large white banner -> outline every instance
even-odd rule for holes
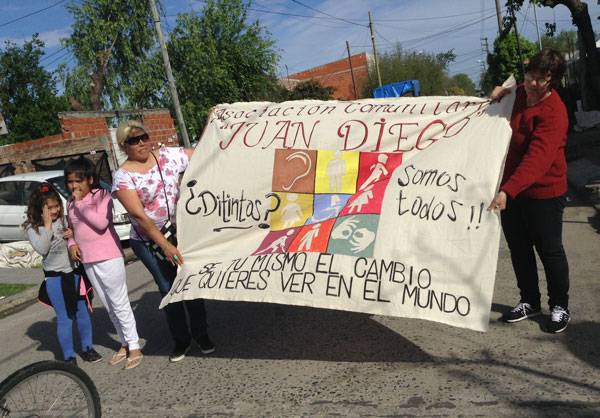
[[[185,262],[163,303],[198,298],[281,303],[425,319],[482,331],[487,330],[496,269],[500,229],[499,213],[485,211],[497,191],[511,132],[509,121],[515,94],[496,104],[475,97],[429,97],[357,100],[352,102],[330,101],[298,101],[279,103],[240,103],[215,106],[182,181],[177,213],[179,246]]]

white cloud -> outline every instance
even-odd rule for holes
[[[64,38],[70,36],[70,27],[65,27],[65,28],[50,30],[52,31],[43,32],[39,33],[39,39],[43,41],[46,48],[54,48],[60,46],[60,38]],[[14,37],[9,38],[7,37],[0,37],[0,43],[3,47],[6,40],[10,41],[18,45],[23,45],[23,43],[32,40],[33,34],[27,37],[16,38]]]

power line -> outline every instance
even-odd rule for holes
[[[374,22],[378,22],[383,21],[387,22],[402,21],[408,21],[431,20],[436,20],[450,18],[467,16],[469,15],[482,13],[479,10],[478,12],[474,12],[454,15],[443,16],[433,17],[420,18],[398,19],[378,19],[374,20]],[[484,12],[492,10],[495,10],[495,8],[491,8],[483,10]]]
[[[46,56],[39,61],[41,63],[46,60],[55,55],[68,48],[69,48],[68,46],[63,48],[62,48],[58,50],[53,53]]]
[[[366,27],[368,25],[362,25],[358,23],[331,15],[306,5],[302,3],[297,0],[292,0],[293,2],[310,9],[335,19],[338,20],[342,21],[355,25],[361,26],[365,26]]]
[[[49,6],[36,11],[20,17],[4,23],[0,24],[0,27],[2,27],[26,18],[51,8],[66,1],[67,0],[61,0]]]
[[[58,57],[50,62],[46,64],[45,63],[45,67],[50,67],[53,63],[66,57],[70,54],[72,54],[72,52],[71,51],[67,51],[67,53],[63,55]]]

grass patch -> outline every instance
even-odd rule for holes
[[[34,284],[10,284],[0,283],[0,297],[5,296],[3,297],[8,297],[20,292],[28,288],[38,285]]]

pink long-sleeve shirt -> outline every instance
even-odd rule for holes
[[[110,193],[102,189],[97,189],[87,194],[82,200],[75,202],[71,196],[68,200],[67,207],[69,222],[73,229],[74,237],[68,240],[68,246],[77,245],[80,250],[83,263],[92,263],[122,257],[123,253],[119,238],[114,228],[112,219],[113,215],[113,202]]]

